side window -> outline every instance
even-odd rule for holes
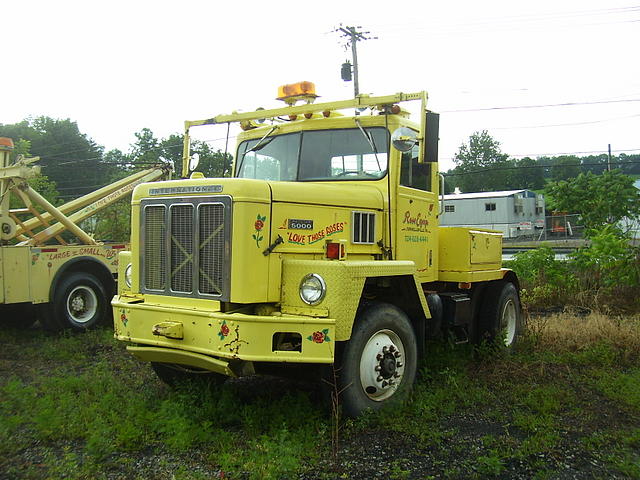
[[[494,203],[485,203],[485,211],[495,211],[496,209],[496,204]]]
[[[455,211],[455,205],[445,205],[444,208],[444,212],[450,213],[454,213]]]
[[[429,163],[418,164],[418,147],[416,146],[410,151],[402,153],[401,164],[400,184],[409,187],[425,191],[431,191],[431,164]]]

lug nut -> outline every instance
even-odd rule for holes
[[[380,372],[382,369],[380,365],[376,365],[375,367],[375,371],[378,372]]]
[[[395,381],[392,379],[391,378],[388,382],[389,385],[391,386],[395,384]]]
[[[402,354],[398,351],[397,350],[394,354],[395,358],[397,358],[401,357]]]
[[[392,345],[389,347],[389,351],[392,353],[396,351],[396,347],[393,345]]]
[[[384,354],[388,353],[389,350],[387,346],[384,346],[382,350],[382,351]]]
[[[383,381],[383,377],[381,375],[377,377],[376,380],[378,382],[379,382]]]
[[[402,362],[396,362],[396,367],[399,368],[403,366]]]
[[[388,386],[388,382],[387,381],[383,381],[382,384],[382,386],[383,388]]]
[[[378,361],[382,360],[384,358],[382,354],[377,354],[376,359]]]
[[[401,375],[397,372],[394,372],[394,378],[399,378],[400,376]]]

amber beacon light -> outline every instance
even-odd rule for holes
[[[279,86],[277,99],[281,100],[290,105],[294,104],[299,100],[305,100],[309,103],[313,102],[317,96],[314,83],[306,81],[302,81],[296,83]]]

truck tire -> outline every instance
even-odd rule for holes
[[[152,362],[151,365],[158,378],[172,388],[176,388],[180,386],[202,386],[212,388],[223,383],[227,378],[226,376],[212,372],[188,367],[183,365]]]
[[[415,334],[408,318],[399,308],[389,304],[378,303],[370,306],[360,313],[353,327],[351,338],[346,344],[338,362],[337,371],[339,399],[343,414],[350,417],[356,417],[367,409],[376,410],[400,402],[406,398],[411,389],[415,379],[417,366],[417,344]]]
[[[490,282],[484,291],[485,296],[482,302],[478,322],[480,341],[487,341],[492,345],[508,351],[513,349],[522,331],[522,312],[518,293],[513,283],[505,281]]]
[[[67,329],[82,331],[96,327],[103,322],[107,315],[108,301],[104,286],[95,276],[84,272],[73,272],[63,277],[61,281],[56,287],[53,302],[43,306],[41,317],[42,323],[47,330],[56,331]]]

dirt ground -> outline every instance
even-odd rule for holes
[[[181,451],[155,444],[134,451],[113,453],[94,474],[70,474],[75,468],[60,466],[58,459],[73,454],[79,469],[85,456],[83,443],[71,441],[55,443],[35,439],[0,461],[0,480],[75,478],[129,479],[290,478],[313,480],[340,478],[366,480],[383,479],[490,478],[513,479],[617,479],[640,478],[640,412],[614,401],[583,382],[583,372],[557,365],[526,365],[533,371],[522,375],[522,382],[526,383],[528,376],[538,387],[547,383],[564,385],[573,392],[570,405],[560,406],[553,411],[553,426],[524,428],[517,420],[519,406],[508,399],[500,405],[501,387],[492,382],[511,366],[507,364],[465,371],[464,375],[483,379],[494,400],[491,404],[468,404],[459,388],[455,401],[460,402],[460,407],[439,412],[437,418],[422,416],[420,408],[412,408],[400,417],[379,418],[371,416],[362,421],[342,422],[336,451],[327,441],[320,441],[322,467],[304,459],[297,471],[285,474],[257,476],[254,471],[226,472],[212,459],[210,447],[204,446]],[[26,385],[36,385],[47,375],[54,374],[67,364],[69,371],[85,369],[73,355],[52,354],[53,343],[41,349],[44,335],[26,331],[0,336],[0,388],[17,377]],[[239,402],[248,403],[267,398],[276,400],[294,392],[302,392],[320,407],[320,392],[316,384],[261,377],[233,380],[230,385]],[[93,343],[79,350],[92,362],[105,362],[125,368],[132,360],[120,345],[98,343]],[[167,391],[150,373],[147,382],[162,395]],[[70,339],[62,346],[71,350],[82,340]],[[424,393],[429,391],[428,380],[420,379]],[[432,380],[434,389],[443,387]]]

